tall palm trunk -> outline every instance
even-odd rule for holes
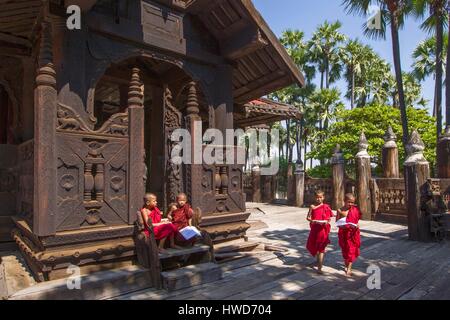
[[[436,69],[435,92],[435,107],[436,113],[437,133],[437,142],[441,134],[442,128],[442,80],[443,74],[442,69],[443,39],[443,17],[441,11],[435,10],[436,20]]]
[[[355,101],[355,73],[353,68],[352,66],[352,71],[351,78],[352,76],[351,93],[351,109],[354,109]]]
[[[408,123],[406,108],[402,75],[401,63],[400,54],[399,35],[398,30],[399,23],[397,14],[398,6],[398,2],[395,0],[389,0],[388,5],[391,21],[391,31],[393,51],[393,56],[395,72],[399,102],[400,109],[403,133],[402,140],[406,152],[406,146],[409,138]]]

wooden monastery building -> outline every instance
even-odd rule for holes
[[[250,0],[20,0],[0,0],[0,241],[15,241],[38,281],[51,280],[66,276],[66,267],[71,264],[95,270],[95,266],[109,268],[136,258],[134,241],[136,213],[142,206],[144,192],[154,192],[163,211],[179,192],[185,192],[193,208],[199,208],[202,214],[200,228],[208,233],[213,242],[243,237],[248,227],[243,186],[243,167],[238,165],[176,165],[169,161],[173,145],[169,138],[174,129],[187,128],[195,137],[194,121],[202,121],[202,131],[212,127],[221,130],[243,128],[301,115],[290,107],[259,98],[291,84],[304,85],[302,75]],[[66,6],[77,4],[82,8],[80,29],[68,30]],[[193,145],[201,145],[202,141],[193,140]]]

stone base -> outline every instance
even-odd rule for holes
[[[12,236],[28,265],[35,279],[40,282],[70,277],[71,275],[67,268],[71,265],[79,266],[82,274],[88,274],[94,272],[122,267],[131,265],[135,259],[135,247],[134,240],[132,235],[124,237],[114,237],[113,234],[121,234],[124,230],[116,230],[113,228],[103,229],[65,233],[60,233],[50,238],[39,238],[32,234],[30,229],[25,221],[16,220],[16,227],[12,232]],[[106,238],[99,236],[108,234],[109,232],[110,238]],[[93,240],[92,237],[96,235],[101,240]],[[117,229],[124,229],[120,227]]]

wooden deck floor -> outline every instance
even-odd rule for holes
[[[337,229],[332,229],[331,242],[325,260],[325,275],[318,275],[313,268],[314,260],[306,251],[305,244],[310,229],[306,219],[307,210],[283,206],[248,204],[248,208],[253,208],[250,221],[253,226],[248,233],[250,239],[287,248],[288,252],[256,252],[252,256],[223,264],[224,276],[222,280],[169,293],[161,290],[146,290],[117,297],[113,299],[175,299],[179,300],[202,299],[250,299],[254,300],[269,299],[450,299],[450,243],[420,243],[407,240],[407,226],[376,222],[361,221],[361,236],[362,242],[361,255],[354,265],[354,274],[351,279],[344,276],[341,253],[337,244]],[[371,264],[381,269],[381,289],[370,290],[367,286],[367,269]]]

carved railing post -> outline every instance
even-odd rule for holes
[[[201,201],[201,192],[200,188],[202,177],[202,159],[196,159],[197,155],[202,155],[202,143],[201,120],[199,113],[199,107],[196,83],[193,81],[188,84],[188,91],[186,107],[186,113],[185,120],[186,126],[190,133],[191,137],[191,164],[186,164],[186,192],[192,207],[197,208],[195,207],[203,208]],[[216,175],[216,184],[220,189],[221,181],[220,171]],[[220,177],[220,183],[218,182]]]
[[[332,207],[335,209],[341,208],[344,204],[345,188],[344,182],[345,176],[345,163],[342,151],[340,145],[338,144],[335,149],[331,160],[332,168],[333,195]]]
[[[287,200],[289,205],[295,205],[296,200],[295,183],[295,178],[293,172],[293,168],[294,166],[292,162],[288,162],[287,173]]]
[[[431,241],[430,223],[429,219],[421,209],[422,205],[422,195],[426,186],[427,181],[430,177],[429,163],[424,157],[423,152],[425,148],[424,144],[420,136],[416,130],[414,130],[407,145],[407,149],[408,155],[404,165],[405,169],[405,183],[407,203],[408,221],[408,232],[410,240],[423,241]]]
[[[261,202],[261,175],[260,162],[258,157],[257,156],[253,163],[252,172],[252,188],[253,186],[252,202],[258,203]]]
[[[305,178],[305,172],[304,170],[302,160],[298,159],[296,164],[294,173],[295,179],[295,195],[296,197],[295,206],[300,207],[304,206],[304,200]]]
[[[371,177],[371,165],[370,156],[367,151],[368,143],[364,132],[362,132],[360,138],[358,146],[360,151],[356,155],[356,163],[357,169],[356,176],[357,176],[356,183],[356,190],[359,207],[361,211],[363,219],[370,220],[372,212],[371,207],[370,183]]]
[[[141,88],[140,71],[138,68],[133,68],[131,80],[128,95],[129,138],[129,207],[128,218],[130,224],[134,223],[136,215],[135,214],[141,207],[145,190],[145,183],[143,175],[145,166],[144,129],[144,118],[143,97],[143,93]]]
[[[384,136],[385,143],[382,149],[382,164],[384,176],[386,178],[399,178],[400,174],[399,172],[398,153],[398,149],[396,141],[397,137],[393,131],[392,127],[390,125]]]
[[[437,148],[437,169],[439,178],[446,178],[446,179],[450,178],[450,125],[447,125],[444,133],[439,140]],[[450,122],[450,119],[446,120]]]
[[[57,108],[56,72],[53,62],[52,27],[51,23],[47,21],[42,23],[42,33],[40,42],[39,61],[36,78],[36,86],[34,92],[34,161],[35,165],[34,172],[34,210],[33,232],[39,236],[48,236],[53,235],[56,231],[56,203],[57,199],[56,192],[56,168],[57,166],[55,144],[56,146]]]

